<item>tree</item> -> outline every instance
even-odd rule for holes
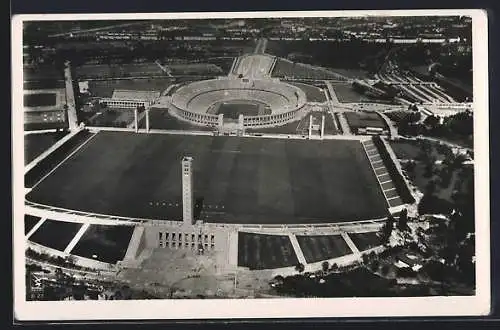
[[[370,259],[368,254],[366,253],[362,255],[362,259],[364,264],[367,265],[369,263]]]
[[[408,220],[408,212],[406,208],[400,212],[398,224],[398,229],[404,231],[408,229],[408,224],[407,226]]]
[[[331,266],[331,270],[333,271],[337,271],[339,268],[337,263],[335,263]]]
[[[371,269],[374,273],[375,272],[379,269],[380,263],[378,260],[373,260],[373,262],[371,264]]]
[[[395,221],[394,217],[391,215],[389,215],[382,229],[382,242],[387,243],[392,233],[394,221]]]
[[[389,272],[389,266],[386,264],[384,264],[381,268],[381,273],[383,276],[387,276]]]
[[[299,272],[300,273],[301,273],[305,270],[305,266],[301,263],[299,263],[295,266],[295,270]]]
[[[328,261],[324,261],[322,264],[322,268],[323,272],[327,272],[329,268],[329,264]]]
[[[275,283],[280,286],[283,285],[284,281],[284,279],[282,275],[278,275],[274,277]]]

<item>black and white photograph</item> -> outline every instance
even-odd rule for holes
[[[487,18],[480,10],[410,10],[402,11],[274,12],[143,14],[21,15],[13,18],[13,216],[16,318],[28,320],[78,319],[302,317],[487,315],[490,309]]]

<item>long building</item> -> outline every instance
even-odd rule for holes
[[[112,108],[117,108],[134,109],[138,107],[142,107],[147,108],[156,102],[160,96],[160,92],[156,91],[148,91],[126,90],[114,90],[113,94],[111,98],[104,98],[100,100],[100,104],[106,104],[107,107]]]

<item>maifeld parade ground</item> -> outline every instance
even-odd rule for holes
[[[42,181],[27,196],[28,201],[75,210],[112,215],[155,219],[182,220],[181,187],[181,159],[183,155],[194,156],[194,191],[196,203],[195,216],[207,222],[276,224],[281,223],[320,223],[365,220],[386,216],[386,202],[360,142],[345,140],[299,140],[154,134],[137,134],[129,132],[100,132]]]

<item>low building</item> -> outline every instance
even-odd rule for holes
[[[344,115],[352,132],[358,135],[388,135],[389,131],[387,125],[379,114],[375,112],[361,111],[355,112],[345,112]]]
[[[100,103],[105,105],[110,108],[117,108],[134,109],[140,107],[149,108],[153,104],[159,99],[161,93],[158,91],[148,91],[126,90],[114,90],[113,94],[111,98],[104,98],[100,100]]]

